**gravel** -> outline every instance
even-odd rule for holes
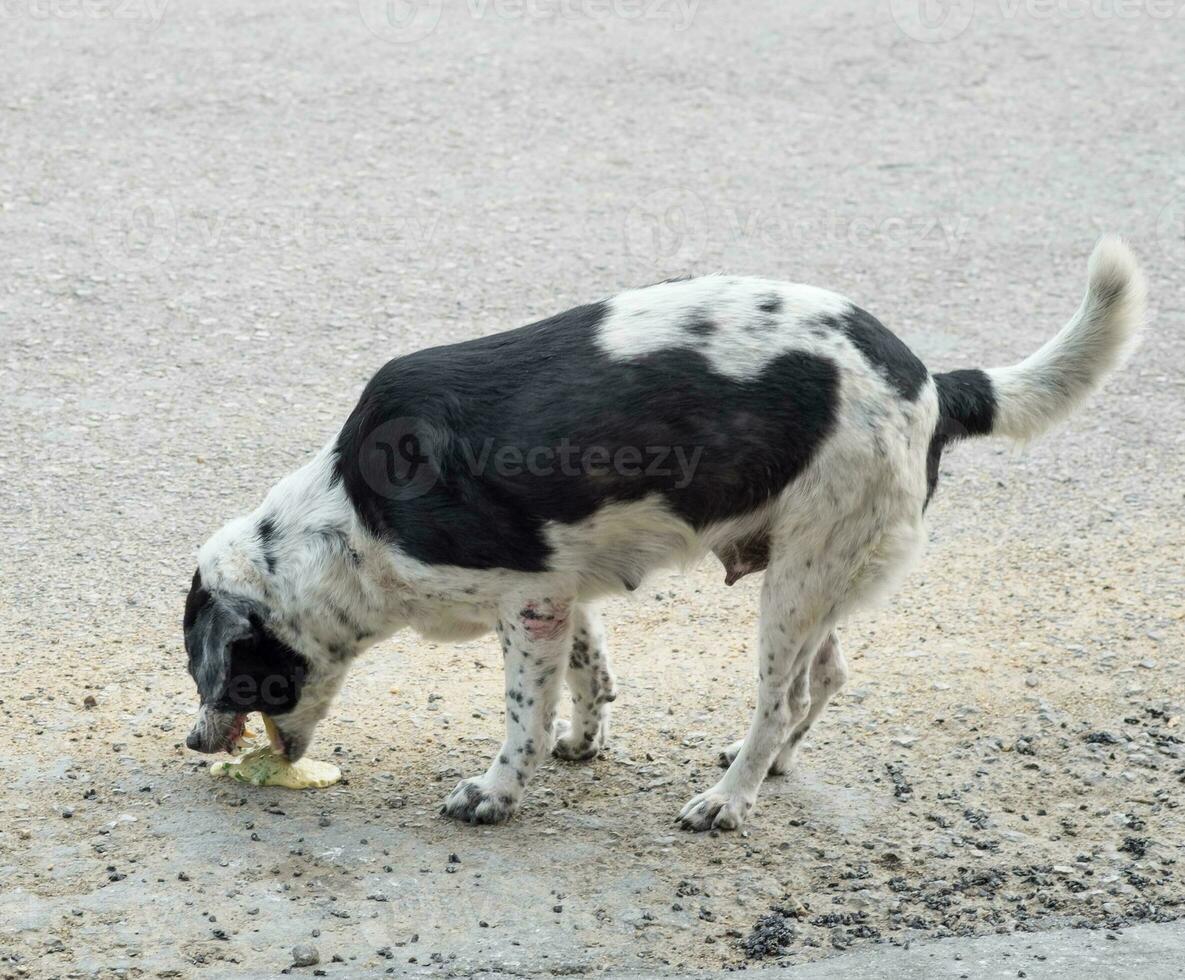
[[[296,967],[308,967],[317,965],[320,961],[320,954],[316,946],[308,944],[301,944],[293,947],[291,952],[292,958],[292,965]]]

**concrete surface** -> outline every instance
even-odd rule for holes
[[[270,976],[291,964],[293,945],[315,943],[327,975],[672,973],[785,964],[855,976],[901,958],[902,970],[943,977],[951,962],[918,959],[923,940],[976,935],[992,970],[1002,942],[1029,976],[1045,975],[1021,956],[1029,942],[1113,950],[1141,944],[1149,977],[1181,953],[1181,916],[1183,631],[1185,149],[1181,6],[955,1],[935,20],[904,0],[513,3],[368,2],[0,1],[0,972],[4,976]],[[341,764],[349,782],[324,793],[253,791],[214,782],[181,744],[196,700],[184,668],[179,619],[197,544],[334,433],[366,379],[386,358],[428,344],[492,332],[673,274],[726,270],[824,284],[850,295],[896,330],[936,369],[1009,362],[1032,351],[1076,308],[1090,245],[1103,229],[1129,235],[1150,276],[1152,313],[1145,349],[1067,429],[1021,453],[986,441],[948,454],[931,516],[931,553],[900,595],[843,630],[855,677],[813,733],[799,772],[768,784],[746,836],[692,837],[669,826],[684,801],[715,778],[715,752],[743,731],[751,705],[756,583],[724,589],[718,567],[663,577],[606,610],[621,683],[612,753],[590,766],[546,766],[516,823],[491,830],[442,823],[435,807],[457,778],[483,769],[501,728],[498,663],[492,640],[451,647],[399,635],[360,663],[314,751]]]
[[[1180,957],[1185,928],[1181,923],[1137,926],[1120,934],[1083,933],[1079,930],[1053,930],[1038,934],[992,935],[966,939],[950,939],[912,943],[908,948],[874,948],[777,972],[797,980],[834,980],[857,977],[861,980],[909,980],[913,978],[975,978],[979,980],[1008,980],[1022,976],[1035,980],[1125,980],[1138,976],[1144,980],[1171,980],[1185,975],[1185,966]],[[702,980],[722,980],[735,974],[704,975]],[[748,970],[749,975],[768,972]]]

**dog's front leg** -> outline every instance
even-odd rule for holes
[[[548,598],[512,602],[501,607],[497,631],[504,654],[507,739],[485,775],[461,781],[447,798],[440,812],[470,823],[500,823],[516,813],[523,791],[543,758],[550,752],[557,701],[571,647],[571,602]]]

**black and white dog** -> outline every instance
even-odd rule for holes
[[[1070,322],[1035,354],[1015,366],[932,375],[904,344],[874,318],[835,293],[803,285],[721,276],[658,283],[509,332],[396,358],[376,373],[337,437],[306,465],[277,484],[255,512],[228,523],[201,548],[184,618],[185,644],[202,703],[188,746],[213,753],[234,744],[247,712],[261,710],[274,717],[288,758],[302,756],[358,653],[407,625],[433,639],[467,640],[494,629],[504,650],[506,739],[486,773],[460,782],[442,809],[462,821],[497,822],[510,818],[546,752],[570,760],[592,759],[604,745],[615,686],[595,600],[637,587],[652,570],[716,553],[729,581],[762,570],[757,705],[747,736],[726,751],[728,770],[714,787],[688,801],[679,818],[687,829],[737,828],[749,815],[764,777],[790,768],[802,738],[847,676],[835,629],[856,607],[893,587],[923,544],[925,512],[946,443],[967,436],[1033,437],[1075,409],[1131,349],[1143,320],[1144,281],[1127,246],[1105,238],[1091,256],[1086,298]],[[569,723],[554,720],[565,680],[574,706]]]

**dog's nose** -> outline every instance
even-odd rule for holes
[[[202,745],[202,741],[197,729],[195,728],[187,736],[185,744],[190,750],[201,751]]]

